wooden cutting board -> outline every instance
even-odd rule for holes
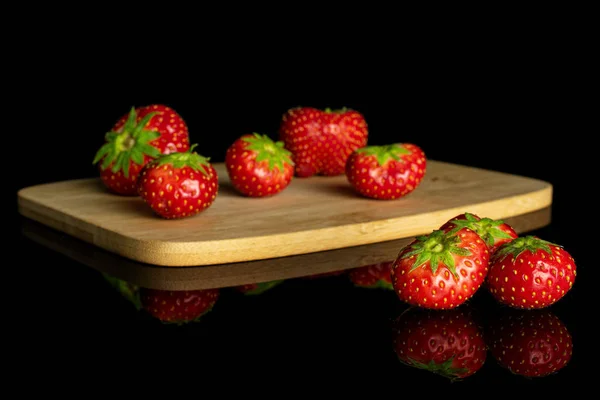
[[[311,253],[412,237],[429,232],[460,213],[469,212],[495,219],[503,219],[528,213],[548,207],[552,202],[552,185],[546,182],[521,176],[430,160],[424,180],[416,190],[407,196],[390,202],[359,197],[349,185],[344,176],[295,178],[287,189],[271,198],[246,198],[233,191],[222,162],[215,165],[219,178],[219,194],[212,206],[194,217],[180,220],[165,220],[158,217],[137,197],[124,197],[109,193],[98,178],[74,180],[32,186],[18,191],[18,209],[22,215],[116,254],[141,262],[161,266],[196,266],[240,262]]]
[[[394,260],[402,247],[409,243],[413,238],[407,238],[326,251],[285,257],[228,264],[179,268],[149,265],[127,259],[31,220],[24,218],[21,225],[21,233],[31,240],[66,256],[84,265],[141,287],[166,290],[194,290],[230,287],[256,283],[307,277],[312,275],[332,273]],[[521,235],[548,225],[551,220],[551,207],[508,218],[503,220],[510,225]]]

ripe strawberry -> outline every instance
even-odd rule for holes
[[[487,348],[483,338],[482,332],[469,311],[461,307],[453,310],[443,311],[434,311],[415,308],[408,309],[393,322],[393,344],[396,354],[401,362],[408,366],[426,370],[453,380],[465,378],[474,374],[485,364],[487,353]]]
[[[106,143],[96,153],[93,163],[103,162],[99,166],[101,180],[112,192],[123,195],[137,195],[136,182],[143,166],[151,160],[163,154],[167,154],[177,151],[183,152],[189,150],[189,135],[187,126],[181,117],[172,109],[163,105],[151,105],[146,107],[132,108],[128,115],[122,117],[105,136]]]
[[[397,294],[401,300],[410,304],[426,308],[439,309],[450,309],[458,306],[473,296],[483,283],[488,272],[489,252],[485,243],[472,229],[462,228],[457,233],[452,233],[436,230],[427,235],[419,236],[404,248],[400,252],[392,267],[392,283]]]
[[[137,186],[139,195],[159,216],[169,219],[181,218],[195,215],[211,206],[217,195],[219,186],[217,173],[213,166],[209,163],[209,159],[202,156],[192,151],[197,145],[193,145],[188,151],[183,153],[177,152],[161,156],[144,166]]]
[[[261,294],[277,286],[283,282],[283,280],[278,280],[274,281],[248,284],[235,287],[236,290],[246,295],[256,295]]]
[[[380,288],[394,290],[391,281],[391,268],[393,261],[388,262],[383,262],[352,269],[348,274],[351,281],[355,286],[367,288]]]
[[[479,216],[469,213],[463,213],[451,219],[439,228],[440,230],[457,231],[465,227],[473,230],[488,244],[488,249],[491,255],[503,244],[509,242],[519,236],[512,227],[500,220],[495,220],[488,218],[480,218]]]
[[[355,150],[366,145],[368,137],[368,128],[364,116],[357,111],[344,108],[340,110],[321,110],[311,107],[298,107],[290,109],[283,115],[279,131],[280,139],[285,143],[285,147],[291,151],[293,160],[295,164],[295,174],[300,177],[307,177],[319,174],[327,176],[343,175],[348,156]]]
[[[558,371],[568,364],[571,358],[573,348],[571,335],[561,320],[555,315],[545,310],[523,311],[511,310],[514,312],[506,314],[495,320],[489,325],[488,340],[491,354],[499,364],[513,373],[527,377],[543,377]]]
[[[517,308],[534,309],[547,307],[561,299],[571,288],[575,280],[576,272],[576,265],[571,255],[560,246],[532,236],[526,236],[514,240],[499,247],[493,256],[490,263],[490,269],[487,280],[489,290],[495,299],[504,304]]]
[[[212,309],[219,296],[219,289],[176,291],[141,288],[140,293],[141,303],[144,310],[154,317],[165,323],[172,323],[181,324],[192,321],[196,321]]]
[[[361,148],[354,151],[347,160],[345,173],[349,182],[357,192],[366,197],[387,200],[400,198],[413,191],[420,183],[426,171],[426,158],[424,152],[417,146],[413,144],[393,144],[382,146],[370,146]]]
[[[281,141],[275,142],[265,135],[251,134],[244,135],[236,140],[226,151],[225,163],[230,180],[235,189],[246,196],[255,197],[264,197],[276,194],[285,189],[291,181],[294,173],[293,163],[291,159],[291,153],[286,149]]]

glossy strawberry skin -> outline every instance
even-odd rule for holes
[[[391,273],[393,286],[400,300],[412,305],[432,309],[449,309],[457,307],[464,303],[474,295],[484,282],[488,272],[489,252],[485,243],[475,232],[467,228],[463,228],[456,233],[450,234],[437,230],[428,235],[418,237],[401,250],[392,267]],[[449,255],[454,266],[454,274],[443,259],[438,259],[437,269],[432,267],[431,259],[422,263],[418,263],[419,255],[409,255],[419,250],[419,246],[432,249],[431,255],[436,254],[435,249],[442,249],[457,248],[456,252]],[[447,243],[437,244],[444,241]],[[465,255],[455,254],[464,253]]]
[[[347,160],[350,155],[353,151],[366,145],[368,137],[368,131],[367,124],[363,115],[355,110],[349,110],[338,112],[326,112],[322,114],[321,124],[322,126],[322,132],[321,136],[322,140],[323,162],[321,173],[326,176],[335,176],[344,174]]]
[[[569,362],[572,356],[573,348],[572,338],[567,328],[557,316],[546,310],[533,310],[521,311],[514,310],[514,313],[508,313],[493,321],[488,329],[488,337],[490,352],[499,364],[514,374],[531,378],[547,376],[565,367]]]
[[[311,107],[297,107],[287,111],[282,118],[279,131],[280,139],[285,143],[285,147],[292,152],[296,176],[305,177],[316,175],[334,176],[343,174],[348,156],[356,149],[366,145],[368,138],[368,127],[364,117],[359,111],[343,109],[338,111],[322,110]]]
[[[391,278],[391,268],[394,261],[389,261],[370,265],[368,265],[352,269],[348,274],[350,280],[355,286],[367,288],[382,288],[390,290],[393,290]]]
[[[487,285],[490,292],[497,301],[515,308],[530,309],[536,309],[548,307],[563,298],[571,289],[576,277],[576,265],[572,256],[560,246],[548,243],[546,250],[539,248],[533,251],[526,249],[528,241],[535,246],[540,243],[540,239],[532,236],[526,236],[502,245],[493,256],[490,263],[490,269],[487,279]],[[516,249],[517,253],[524,248],[516,257],[514,253],[503,254],[505,250]]]
[[[167,219],[176,219],[190,217],[204,211],[211,206],[217,197],[219,186],[217,173],[212,164],[206,167],[206,175],[201,171],[196,171],[189,167],[177,168],[169,164],[159,165],[157,159],[145,166],[141,174],[138,184],[138,193],[157,215]]]
[[[219,289],[175,291],[141,288],[140,293],[141,303],[144,310],[162,322],[180,324],[198,320],[202,316],[212,309],[219,297]]]
[[[423,369],[443,376],[452,380],[461,379],[471,376],[481,369],[487,359],[487,347],[483,337],[483,333],[468,309],[461,307],[452,310],[436,311],[412,308],[400,315],[393,323],[393,346],[399,360],[410,367]]]
[[[308,177],[318,174],[322,168],[322,156],[321,119],[322,111],[318,109],[310,107],[299,107],[290,109],[283,115],[279,131],[279,137],[284,143],[286,148],[292,152],[295,165],[295,174],[299,177]]]
[[[182,117],[172,108],[162,104],[153,104],[147,106],[137,107],[136,110],[139,121],[148,114],[155,113],[146,126],[146,129],[156,131],[160,133],[160,137],[149,143],[158,149],[161,154],[169,154],[173,152],[186,152],[190,147],[188,126]],[[127,119],[127,115],[123,115],[113,127],[113,131],[120,131]]]
[[[403,197],[412,192],[419,186],[426,172],[427,161],[424,153],[421,148],[416,145],[408,143],[400,146],[410,152],[410,154],[402,154],[400,160],[388,159],[383,165],[378,162],[377,157],[356,151],[351,154],[347,161],[345,172],[348,181],[357,192],[366,197],[384,200],[391,200]]]
[[[183,152],[189,150],[189,133],[187,125],[183,119],[176,111],[169,107],[161,104],[154,104],[135,108],[137,116],[136,122],[139,122],[150,113],[155,113],[145,126],[146,130],[158,132],[160,136],[149,143],[151,146],[156,148],[160,154],[169,154],[175,151]],[[112,163],[107,169],[99,168],[100,177],[107,188],[116,194],[128,196],[138,195],[136,185],[139,174],[144,165],[155,158],[144,154],[142,165],[135,162],[133,160],[129,161],[129,175],[126,177],[122,170],[115,172],[111,171]],[[113,132],[122,132],[122,131],[129,114],[125,114],[116,122],[112,129]]]
[[[495,221],[488,218],[483,218],[471,213],[463,213],[452,218],[440,227],[441,230],[449,231],[460,226],[467,226],[472,229],[481,236],[488,245],[488,249],[491,256],[502,245],[515,239],[519,236],[512,227],[502,221]]]
[[[290,162],[281,161],[282,170],[278,167],[271,168],[268,160],[257,161],[258,152],[254,150],[249,149],[249,143],[244,139],[252,139],[253,135],[247,134],[235,140],[233,144],[228,147],[225,158],[226,168],[232,185],[239,192],[249,197],[265,197],[274,195],[284,190],[290,183],[294,175],[294,165]]]

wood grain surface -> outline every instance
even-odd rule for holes
[[[229,287],[253,283],[305,277],[311,275],[351,269],[372,264],[393,260],[399,252],[413,238],[408,238],[321,252],[264,260],[207,266],[198,266],[179,268],[153,266],[137,262],[121,257],[24,217],[20,231],[29,239],[66,256],[86,266],[142,287],[167,290],[191,290]],[[505,219],[520,235],[548,225],[551,221],[551,208],[545,208],[537,211]],[[35,266],[29,266],[31,272],[35,271]]]
[[[286,190],[270,198],[246,198],[235,192],[230,184],[223,164],[216,164],[220,187],[217,198],[212,206],[194,217],[178,220],[163,220],[152,213],[139,197],[124,197],[109,193],[99,179],[94,178],[51,183],[24,188],[18,192],[19,213],[29,218],[121,256],[145,263],[162,266],[196,266],[249,261],[311,253],[413,237],[430,231],[455,215],[468,211],[484,217],[500,219],[513,217],[549,207],[552,202],[552,186],[547,182],[520,176],[430,160],[424,180],[414,192],[398,200],[386,201],[363,198],[352,191],[344,176],[295,178]]]

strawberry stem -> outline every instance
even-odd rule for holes
[[[402,259],[408,258],[416,256],[416,258],[409,272],[410,272],[422,266],[429,261],[429,266],[434,275],[437,271],[440,263],[444,264],[453,275],[458,279],[458,275],[455,268],[455,263],[453,254],[464,256],[472,255],[468,249],[458,247],[457,244],[460,240],[459,235],[446,233],[440,230],[436,230],[427,235],[418,236],[415,242],[411,246],[410,250],[403,254]]]
[[[455,233],[464,228],[468,228],[474,231],[485,241],[486,245],[491,246],[495,243],[496,239],[511,239],[512,236],[500,229],[499,226],[504,224],[503,220],[494,220],[486,217],[478,220],[472,213],[465,213],[465,219],[459,219],[451,221],[455,226],[449,233]]]
[[[256,158],[256,162],[267,161],[269,170],[273,170],[276,166],[280,172],[284,172],[284,162],[292,166],[295,165],[294,164],[291,158],[291,152],[284,148],[284,143],[280,141],[275,142],[266,135],[261,135],[257,133],[253,133],[252,136],[244,137],[242,140],[247,143],[246,149],[254,151],[257,153]]]
[[[400,155],[409,155],[413,153],[407,149],[400,143],[395,143],[397,144],[393,144],[378,146],[368,146],[355,150],[359,153],[375,157],[377,161],[380,166],[384,166],[389,160],[392,160],[404,162]]]
[[[197,146],[197,144],[192,144],[186,152],[174,152],[167,155],[162,155],[152,162],[157,166],[169,164],[178,169],[188,167],[196,171],[199,171],[206,176],[208,175],[207,167],[210,167],[210,158],[205,157],[194,152],[194,150]]]
[[[507,255],[511,255],[515,260],[520,255],[528,250],[531,254],[535,254],[539,249],[552,256],[552,252],[550,246],[562,247],[555,244],[538,238],[534,236],[526,236],[515,239],[501,246],[494,255],[494,261],[504,259]]]
[[[129,170],[131,161],[142,166],[144,162],[144,155],[153,158],[157,158],[160,154],[159,150],[149,143],[161,136],[160,133],[155,131],[148,130],[144,129],[155,113],[150,113],[144,116],[138,123],[136,109],[132,107],[127,119],[120,132],[114,131],[109,131],[105,136],[106,143],[98,150],[94,157],[93,164],[96,164],[102,160],[101,169],[104,170],[110,167],[112,172],[115,173],[122,171],[125,177],[129,177]]]

